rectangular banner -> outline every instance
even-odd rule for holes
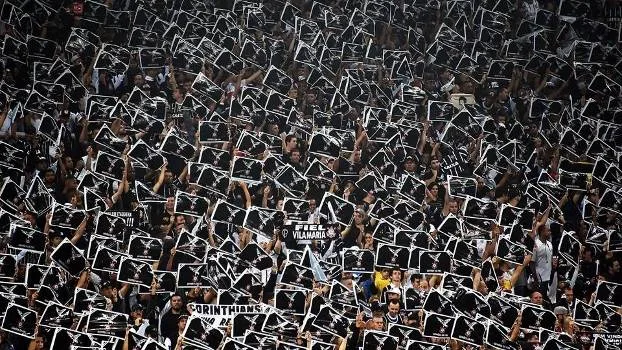
[[[222,305],[189,303],[188,306],[192,312],[192,314],[196,314],[207,317],[210,319],[211,324],[215,327],[225,327],[237,314],[244,313],[252,313],[265,314],[269,313],[272,309],[269,305]]]
[[[281,230],[283,237],[287,240],[304,241],[317,240],[331,240],[336,238],[339,234],[339,230],[332,226],[317,224],[292,224],[288,225],[284,225],[282,231]]]

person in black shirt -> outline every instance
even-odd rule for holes
[[[162,195],[166,197],[170,197],[174,196],[176,191],[176,187],[173,183],[173,175],[172,171],[168,168],[168,164],[165,163],[161,169],[159,176],[152,189],[156,193]]]
[[[433,219],[434,224],[439,226],[442,216],[442,212],[444,205],[444,200],[439,191],[440,186],[436,183],[431,183],[427,188],[426,193],[426,197],[425,201],[427,206],[427,216]]]
[[[177,339],[179,335],[178,327],[179,317],[184,314],[183,309],[184,303],[182,297],[178,294],[174,294],[170,300],[170,309],[161,317],[160,324],[160,332],[163,336],[173,340],[173,338]]]
[[[574,291],[572,287],[568,286],[567,285],[564,289],[563,293],[563,297],[558,299],[557,306],[561,306],[564,307],[572,312],[574,310],[576,303],[576,301],[574,297]]]
[[[183,333],[187,323],[188,315],[184,314],[180,314],[182,315],[178,316],[177,323],[177,327],[176,332],[169,333],[169,339],[171,340],[171,344],[174,346]]]
[[[297,139],[295,135],[291,134],[286,136],[285,137],[283,143],[283,153],[285,156],[289,156],[292,152],[293,150],[298,148]]]
[[[417,178],[419,177],[419,175],[417,171],[418,165],[416,160],[414,156],[412,155],[407,155],[404,161],[403,167],[402,174],[403,177],[409,175],[413,176]]]
[[[186,223],[186,219],[184,215],[179,214],[175,214],[174,219],[173,226],[171,230],[168,235],[174,239],[176,239],[179,234],[184,230],[188,230],[189,228],[187,224]]]
[[[239,207],[244,208],[250,207],[252,203],[251,197],[247,186],[245,182],[232,181],[229,189],[227,201],[232,204]]]
[[[259,191],[255,191],[255,195],[253,197],[253,205],[262,207],[266,208],[275,209],[277,205],[278,200],[281,196],[278,189],[272,187],[270,183],[267,183],[261,186],[257,186],[259,189]]]
[[[342,238],[344,243],[344,247],[347,248],[355,246],[362,248],[363,246],[363,237],[365,232],[365,228],[367,224],[367,214],[361,209],[356,209],[354,214],[354,218],[352,224],[342,232]]]
[[[62,194],[61,192],[64,184],[59,181],[63,181],[60,178],[52,168],[48,168],[43,172],[42,176],[45,187],[47,188],[50,194],[54,199],[58,201],[62,201]]]
[[[100,290],[102,295],[108,299],[112,304],[112,311],[123,313],[127,313],[129,311],[128,309],[126,297],[128,293],[129,289],[129,285],[125,284],[119,289],[115,286],[109,281],[105,281],[101,286]]]
[[[174,209],[175,197],[168,197],[163,211],[158,210],[155,216],[156,220],[159,220],[159,223],[153,223],[159,226],[159,230],[156,230],[157,234],[155,236],[162,237],[166,236],[174,227],[175,223],[175,214]]]
[[[393,299],[392,299],[388,301],[387,307],[386,318],[388,323],[402,325],[403,323],[402,316],[400,312],[401,310],[401,306],[399,300]]]
[[[425,185],[430,185],[431,183],[436,182],[444,181],[446,177],[441,167],[440,159],[436,155],[432,155],[430,163],[430,169],[424,173],[421,179],[427,184]]]
[[[289,158],[289,164],[290,164],[299,172],[304,172],[305,168],[303,162],[302,164],[301,156],[301,152],[300,150],[296,148],[291,151]]]
[[[614,255],[613,257],[605,259],[604,264],[600,265],[604,267],[605,271],[599,274],[604,277],[606,281],[612,282],[615,281],[620,281],[621,275],[621,267],[620,262]]]
[[[588,246],[583,251],[579,265],[579,274],[574,288],[575,294],[574,298],[583,299],[587,297],[596,289],[598,266],[594,260],[594,249]]]
[[[366,330],[379,331],[383,331],[385,328],[385,314],[381,311],[373,311],[371,319],[367,319],[367,322],[361,312],[357,315],[355,323],[352,328],[352,333],[347,341],[347,345],[346,349],[354,349],[358,348],[362,346],[363,340],[363,336],[362,332]]]

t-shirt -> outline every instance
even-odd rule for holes
[[[180,314],[175,314],[170,309],[167,313],[162,316],[160,324],[160,332],[162,336],[169,338],[174,338],[178,332],[177,324],[178,318]]]
[[[393,317],[388,313],[386,313],[386,319],[388,323],[402,325],[403,323],[399,313],[397,314]]]
[[[540,281],[545,282],[549,281],[551,273],[552,268],[551,264],[552,260],[553,250],[552,245],[550,241],[542,242],[538,237],[535,241],[534,254],[533,259],[536,265],[536,272],[538,277]]]
[[[390,280],[389,278],[383,279],[382,274],[381,272],[375,272],[375,277],[374,284],[378,292],[376,294],[377,297],[380,297],[382,291],[390,284]]]

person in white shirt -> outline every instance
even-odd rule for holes
[[[535,240],[533,260],[535,263],[535,272],[533,267],[531,271],[536,273],[534,275],[539,282],[539,291],[544,295],[548,295],[551,274],[553,266],[553,248],[550,240],[551,232],[549,226],[545,224],[538,227],[537,232],[537,236]]]
[[[319,208],[317,207],[317,203],[316,199],[312,198],[310,199],[309,200],[309,214],[307,222],[309,223],[313,223],[318,224],[320,221],[320,217]]]
[[[90,171],[94,171],[96,165],[98,153],[98,149],[96,143],[92,143],[88,145],[87,150],[87,155],[86,155],[82,157],[82,161],[84,165],[83,172]]]
[[[109,80],[107,83],[108,87],[112,89],[113,91],[119,89],[123,83],[125,79],[125,74],[118,74],[114,75],[111,71],[110,74],[107,70],[99,69],[93,69],[92,73],[91,82],[92,86],[95,90],[95,94],[104,94],[106,91],[100,91],[101,87],[100,82],[101,79],[105,79]]]

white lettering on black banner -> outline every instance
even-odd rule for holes
[[[327,240],[334,239],[337,234],[333,227],[326,227],[320,224],[297,224],[293,225],[285,225],[282,230],[283,237],[287,240],[294,240],[298,241],[307,240]]]

